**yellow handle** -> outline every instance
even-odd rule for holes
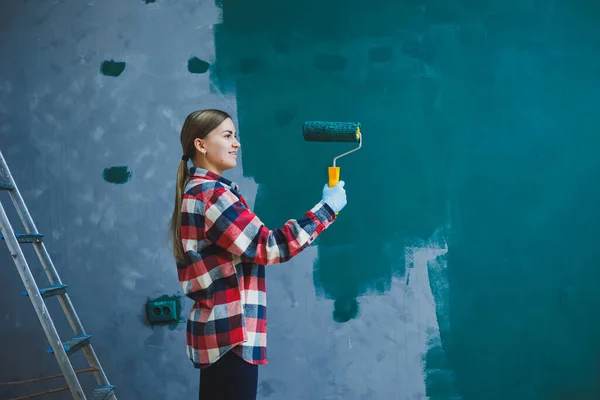
[[[339,182],[340,176],[340,167],[328,167],[329,183],[329,187],[333,187],[334,186]]]
[[[328,186],[331,187],[335,186],[339,181],[340,177],[340,167],[328,167],[328,171],[329,179]],[[336,215],[338,215],[338,212],[336,212]]]

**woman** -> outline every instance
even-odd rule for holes
[[[179,280],[185,294],[195,301],[188,318],[186,338],[187,353],[195,367],[200,369],[200,400],[254,400],[256,396],[259,364],[266,364],[266,295],[264,266],[285,262],[299,253],[336,219],[336,214],[347,204],[343,181],[331,188],[324,186],[322,199],[300,219],[287,221],[282,229],[269,230],[249,209],[236,184],[223,177],[223,172],[236,166],[237,153],[240,147],[233,122],[228,114],[219,110],[199,110],[188,115],[182,127],[181,140],[183,155],[178,171],[175,206],[171,222],[174,255],[177,262]],[[187,160],[192,160],[194,166],[188,170]]]

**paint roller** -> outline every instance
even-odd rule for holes
[[[340,181],[340,167],[335,165],[338,159],[360,149],[362,145],[362,135],[360,129],[360,123],[348,122],[306,121],[302,127],[303,134],[305,141],[316,142],[347,142],[358,143],[358,147],[337,156],[333,159],[333,166],[328,167],[329,187],[335,186]]]

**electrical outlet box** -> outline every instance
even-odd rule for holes
[[[146,305],[147,316],[150,323],[159,323],[178,322],[178,316],[177,318],[178,309],[177,302],[174,300],[157,300],[153,301],[148,301]]]

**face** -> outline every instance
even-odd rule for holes
[[[196,139],[194,142],[197,152],[196,157],[197,163],[200,167],[221,175],[226,170],[233,168],[237,165],[237,155],[240,145],[236,137],[236,130],[233,122],[229,117],[216,128],[212,131],[203,139]]]

